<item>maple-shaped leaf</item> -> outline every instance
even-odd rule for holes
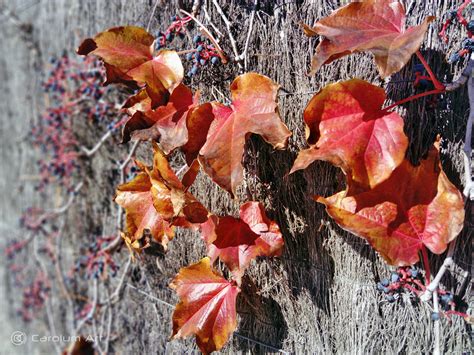
[[[364,187],[372,187],[387,179],[395,168],[403,161],[408,144],[408,140],[403,130],[404,122],[397,112],[384,112],[381,108],[386,98],[385,91],[381,88],[359,79],[353,79],[348,81],[332,84],[324,88],[312,98],[304,112],[304,119],[306,126],[306,135],[310,148],[300,152],[291,171],[304,169],[316,160],[325,160],[341,168],[351,180]]]
[[[197,263],[181,269],[169,286],[176,291],[180,299],[173,314],[173,338],[181,338],[195,334],[197,343],[203,353],[207,354],[222,348],[237,327],[236,306],[236,298],[241,289],[228,281],[212,269],[210,260],[207,256]]]
[[[145,168],[148,174],[151,182],[151,192],[154,206],[157,212],[161,215],[163,219],[177,226],[188,226],[205,222],[208,216],[208,211],[190,192],[186,191],[189,186],[184,185],[179,179],[171,168],[168,161],[158,146],[154,143],[154,150],[153,169]]]
[[[239,284],[242,276],[245,270],[250,264],[252,260],[260,256],[266,256],[268,257],[281,255],[284,242],[281,232],[277,223],[267,218],[264,208],[259,202],[247,202],[240,207],[240,219],[229,216],[219,217],[215,216],[211,216],[207,222],[201,225],[202,236],[208,247],[208,254],[213,262],[219,257],[228,267]]]
[[[145,234],[149,234],[166,249],[167,244],[174,236],[174,229],[157,211],[154,206],[154,202],[151,190],[152,184],[149,175],[145,172],[139,172],[133,180],[119,186],[116,191],[115,202],[124,208],[126,215],[126,223],[125,234],[129,240],[130,244],[143,238]]]
[[[390,264],[399,266],[412,265],[419,260],[418,252],[425,246],[435,254],[440,254],[445,251],[448,243],[454,239],[463,228],[464,214],[464,208],[462,196],[456,188],[448,179],[442,170],[439,160],[439,153],[436,146],[430,150],[427,160],[422,160],[420,166],[414,167],[407,159],[396,169],[388,179],[371,190],[365,191],[352,195],[344,191],[327,198],[320,197],[316,200],[326,205],[327,212],[342,228],[368,240],[374,249]]]
[[[353,2],[337,10],[330,15],[317,22],[314,27],[304,26],[305,33],[309,36],[324,36],[317,47],[312,62],[310,75],[319,70],[321,66],[350,53],[368,51],[374,54],[376,64],[382,77],[386,77],[400,70],[407,64],[411,57],[419,48],[429,24],[435,17],[427,17],[421,25],[405,29],[405,8],[399,1],[387,0],[366,0],[362,2]]]
[[[93,38],[85,39],[76,52],[81,55],[95,55],[103,60],[106,71],[106,84],[120,82],[133,86],[137,84],[144,87],[150,99],[153,108],[166,103],[169,97],[169,93],[179,85],[184,76],[184,69],[181,61],[176,51],[164,50],[159,51],[157,55],[153,57],[153,47],[154,37],[143,28],[132,26],[126,26],[112,28],[98,34]]]
[[[281,120],[278,112],[277,95],[279,86],[267,77],[254,73],[247,73],[236,78],[230,86],[230,90],[232,94],[232,103],[229,107],[218,103],[213,103],[213,111],[215,119],[210,128],[206,142],[200,151],[199,160],[204,171],[220,186],[234,195],[237,187],[243,179],[243,170],[242,161],[246,139],[252,133],[260,135],[276,149],[284,149],[291,134]]]
[[[77,50],[78,54],[83,55],[94,54],[103,60],[107,70],[107,82],[109,83],[124,80],[129,81],[133,80],[127,73],[132,69],[139,66],[153,58],[153,47],[154,37],[142,28],[134,26],[124,26],[112,28],[98,34],[93,38],[89,38],[83,41]]]

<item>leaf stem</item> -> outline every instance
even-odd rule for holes
[[[429,75],[435,87],[438,91],[444,91],[445,88],[443,84],[437,79],[428,63],[427,62],[419,50],[416,53],[416,54],[418,58],[421,62],[425,68]]]
[[[387,112],[396,107],[402,104],[413,101],[422,97],[428,96],[431,95],[440,94],[444,92],[444,88],[440,90],[436,89],[418,94],[410,96],[406,98],[396,102],[393,104],[383,109],[384,112]]]

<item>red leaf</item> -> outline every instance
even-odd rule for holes
[[[180,299],[173,314],[173,338],[183,338],[194,334],[198,345],[202,352],[207,354],[222,348],[237,327],[236,310],[236,297],[241,290],[229,282],[211,268],[210,259],[206,257],[197,263],[182,269],[169,286],[176,291]]]
[[[236,78],[230,88],[232,95],[232,104],[228,107],[218,103],[213,103],[213,110],[216,119],[210,127],[206,142],[200,151],[199,160],[204,171],[219,185],[234,195],[237,187],[243,179],[243,168],[241,163],[243,156],[245,141],[251,133],[260,135],[277,150],[285,148],[291,133],[281,121],[278,113],[277,96],[279,86],[267,77],[254,73],[247,73]]]
[[[239,284],[240,280],[245,270],[250,264],[252,260],[260,256],[266,256],[268,257],[281,255],[284,243],[283,238],[277,223],[267,218],[263,206],[257,202],[248,202],[240,207],[240,219],[228,216],[223,217],[211,216],[207,222],[201,225],[203,238],[206,242],[208,246],[208,254],[213,262],[219,257],[229,268]]]
[[[311,75],[319,70],[321,66],[350,53],[368,51],[374,54],[376,63],[381,76],[386,77],[398,71],[404,67],[423,42],[424,34],[434,17],[429,17],[420,25],[405,29],[405,8],[400,2],[391,0],[366,0],[362,2],[353,2],[337,10],[327,17],[322,19],[312,28],[305,26],[305,33],[309,36],[320,35],[324,37],[319,44],[314,55],[311,70]]]
[[[454,239],[463,228],[464,214],[463,198],[455,186],[451,184],[443,171],[439,162],[439,155],[437,147],[432,147],[427,159],[422,161],[419,167],[412,166],[410,162],[406,160],[396,169],[388,179],[371,190],[353,194],[344,191],[327,198],[320,197],[316,200],[326,205],[327,212],[342,228],[368,240],[373,247],[389,264],[401,266],[414,264],[419,260],[418,253],[424,245],[434,253],[439,254],[445,251],[448,243]]]
[[[326,87],[314,96],[306,108],[304,114],[307,138],[310,148],[300,152],[291,172],[305,168],[316,160],[326,160],[341,168],[351,180],[364,187],[372,187],[387,179],[395,168],[403,161],[408,144],[408,140],[403,131],[404,121],[396,112],[385,112],[380,109],[386,98],[384,90],[367,82],[357,79],[353,79],[348,81],[332,84]]]
[[[157,243],[161,243],[165,249],[167,244],[174,236],[174,228],[170,226],[156,210],[153,204],[153,197],[151,191],[152,185],[148,174],[144,172],[140,172],[133,180],[119,186],[116,193],[115,202],[124,208],[126,212],[126,223],[125,234],[128,238],[131,244],[135,241],[142,239],[145,232],[150,233]]]

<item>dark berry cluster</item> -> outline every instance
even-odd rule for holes
[[[186,54],[186,60],[192,61],[193,65],[187,74],[190,78],[198,73],[199,69],[209,64],[216,65],[220,63],[220,57],[216,49],[213,45],[208,43],[202,36],[197,35],[193,38],[193,42],[195,46],[195,49]]]
[[[73,133],[73,129],[68,110],[63,107],[47,108],[46,114],[42,118],[41,124],[32,128],[31,132],[31,136],[33,140],[33,145],[41,150],[43,158],[37,161],[39,169],[40,181],[36,189],[42,191],[49,183],[56,182],[63,186],[69,190],[73,187],[72,177],[79,167],[78,162],[78,143]]]
[[[43,158],[38,161],[40,173],[40,181],[36,188],[41,191],[49,184],[54,182],[64,187],[70,192],[73,187],[73,177],[78,170],[79,144],[75,137],[74,130],[74,117],[85,118],[93,123],[107,125],[108,130],[115,131],[125,122],[118,114],[117,104],[106,99],[107,88],[100,85],[104,78],[103,71],[98,61],[91,58],[72,60],[65,54],[58,58],[50,58],[51,67],[43,84],[43,88],[47,96],[47,107],[38,124],[32,127],[31,134],[32,144],[41,150]]]
[[[43,307],[47,298],[48,294],[50,290],[50,285],[49,281],[45,275],[40,272],[36,276],[32,284],[24,288],[23,293],[22,309],[18,311],[19,314],[25,322],[31,321],[35,316]]]
[[[389,279],[386,278],[381,280],[377,285],[377,290],[384,293],[386,300],[390,302],[395,302],[399,297],[401,292],[407,291],[411,292],[418,296],[425,290],[425,286],[423,283],[423,277],[419,270],[414,267],[399,267],[396,271],[392,273]]]
[[[118,271],[119,267],[108,252],[104,251],[105,246],[114,240],[116,236],[105,236],[103,237],[98,237],[96,241],[88,245],[86,253],[78,258],[71,272],[71,276],[82,270],[84,270],[88,278],[95,278],[111,276],[114,277]]]
[[[155,46],[156,50],[159,50],[165,47],[169,43],[173,41],[177,37],[183,39],[186,34],[186,25],[193,20],[189,17],[185,17],[181,18],[177,16],[170,17],[172,22],[165,32],[158,32],[155,37],[156,37]]]

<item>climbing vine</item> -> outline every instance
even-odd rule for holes
[[[225,65],[230,61],[207,29],[192,38],[194,49],[178,52],[165,48],[172,40],[188,36],[186,26],[196,20],[191,13],[183,17],[174,17],[170,26],[155,37],[143,28],[132,26],[114,27],[83,41],[77,51],[79,55],[100,57],[105,69],[105,84],[120,84],[133,91],[122,107],[127,117],[109,123],[107,129],[112,132],[122,127],[122,142],[135,142],[127,161],[120,165],[122,177],[140,141],[152,141],[152,166],[137,160],[131,177],[117,185],[114,200],[125,212],[125,225],[117,242],[112,236],[103,236],[76,265],[76,269],[85,268],[88,274],[96,278],[108,270],[115,274],[118,268],[109,253],[123,242],[129,251],[131,261],[140,262],[143,251],[158,243],[165,251],[173,241],[177,227],[199,231],[208,254],[192,265],[183,266],[169,285],[181,299],[174,309],[172,337],[178,338],[195,335],[197,344],[203,353],[210,353],[223,347],[237,327],[236,301],[241,289],[243,276],[252,262],[262,257],[278,257],[283,253],[284,239],[277,223],[267,217],[263,204],[257,201],[243,201],[238,216],[214,215],[189,191],[200,170],[234,198],[244,178],[243,160],[246,143],[251,134],[259,135],[275,149],[286,149],[292,133],[280,119],[278,104],[279,84],[260,73],[246,72],[236,77],[230,85],[231,96],[227,104],[219,102],[202,102],[199,94],[183,83],[185,72],[180,55],[193,64],[186,76],[191,77],[206,65]],[[308,103],[303,116],[308,147],[299,153],[289,174],[306,168],[316,161],[326,161],[342,169],[346,178],[346,188],[329,197],[313,196],[315,201],[324,205],[329,216],[342,228],[366,240],[388,264],[399,267],[389,280],[383,280],[377,287],[395,301],[394,293],[408,291],[420,298],[429,291],[430,273],[427,253],[442,254],[462,230],[464,222],[464,203],[462,195],[446,176],[440,163],[438,139],[417,167],[405,157],[409,142],[404,132],[404,119],[395,109],[402,104],[426,96],[444,93],[446,88],[436,77],[419,50],[433,17],[427,17],[420,25],[405,28],[405,9],[401,3],[390,0],[367,0],[346,5],[311,26],[303,25],[305,35],[321,37],[311,64],[310,74],[346,55],[359,52],[371,52],[381,77],[385,78],[400,71],[416,55],[418,59],[417,82],[429,82],[428,89],[389,105],[384,89],[361,79],[353,79],[328,85],[315,94]],[[74,173],[76,153],[60,152],[67,162],[53,162],[54,173],[68,177]],[[37,302],[27,303],[28,310],[41,306],[49,285],[44,275],[39,275],[29,293],[37,293]],[[456,306],[450,293],[439,291],[447,315],[468,316],[452,309]],[[178,151],[184,156],[185,165],[176,171],[170,166],[169,155]],[[62,124],[62,112],[53,112],[46,119],[57,126]],[[100,106],[89,112],[94,118],[108,111]],[[425,267],[425,276],[412,266],[421,259]],[[99,101],[104,91],[94,87],[92,96]],[[85,307],[81,319],[87,319],[95,307]],[[45,88],[61,92],[61,87],[51,81]],[[87,90],[88,76],[78,76],[85,83],[81,90]],[[441,37],[446,38],[448,23],[442,28]],[[69,144],[77,149],[77,143],[72,137]],[[85,155],[93,154],[93,150],[82,149]],[[75,191],[68,181],[68,190]]]

